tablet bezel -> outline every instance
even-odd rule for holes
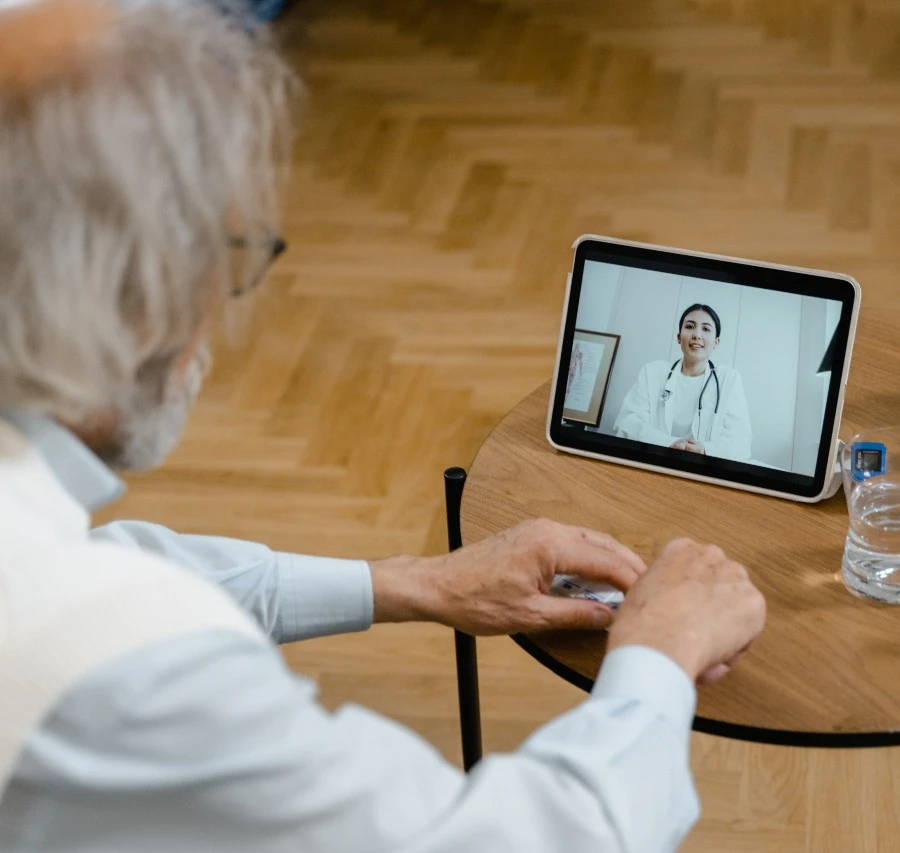
[[[547,437],[552,446],[562,451],[672,475],[805,502],[815,502],[828,495],[832,481],[844,394],[858,318],[861,292],[858,282],[849,275],[692,251],[594,235],[583,235],[574,242],[575,256],[568,280],[547,421]],[[837,328],[833,363],[815,473],[812,477],[717,458],[701,456],[595,432],[585,439],[584,427],[564,426],[562,414],[567,376],[585,263],[589,260],[692,276],[698,278],[840,301],[841,315]]]

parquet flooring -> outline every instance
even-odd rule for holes
[[[896,312],[900,225],[900,0],[299,0],[279,25],[280,36],[309,89],[283,227],[292,247],[273,272],[246,331],[230,348],[224,345],[184,442],[163,470],[134,481],[114,515],[152,519],[178,528],[258,539],[280,549],[356,557],[439,552],[444,546],[441,471],[450,464],[467,464],[494,423],[525,394],[550,377],[571,240],[585,231],[849,272],[862,281],[865,304]],[[706,812],[685,850],[839,853],[898,850],[898,750],[834,752],[756,746],[695,735],[694,766]],[[363,702],[416,728],[453,760],[458,758],[451,633],[431,626],[378,626],[367,635],[324,639],[285,649],[292,666],[319,679],[326,703]],[[581,696],[501,638],[480,642],[486,747],[511,749],[532,729]]]

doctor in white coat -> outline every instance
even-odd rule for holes
[[[681,316],[676,337],[683,355],[674,362],[652,361],[642,368],[634,385],[626,395],[614,426],[614,435],[684,451],[739,461],[750,461],[752,436],[749,413],[740,373],[732,368],[715,364],[711,357],[720,343],[721,322],[717,313],[709,306],[697,303],[688,307]]]

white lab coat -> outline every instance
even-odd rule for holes
[[[716,372],[718,377],[720,398],[716,414],[716,381],[713,377],[707,386],[702,398],[703,408],[695,413],[692,428],[693,435],[704,444],[707,456],[743,461],[750,461],[752,434],[749,412],[740,374],[732,368],[717,363]],[[641,368],[637,380],[626,396],[614,425],[614,435],[644,442],[669,447],[681,437],[672,435],[672,425],[675,411],[673,394],[663,401],[663,394],[672,362],[654,361]],[[680,361],[674,371],[681,370]],[[709,376],[710,369],[708,365],[705,376]],[[674,381],[669,387],[674,389]]]

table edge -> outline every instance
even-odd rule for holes
[[[696,715],[691,726],[696,732],[739,740],[772,745],[811,748],[875,748],[900,745],[900,730],[881,732],[829,732],[774,729],[730,723]],[[590,692],[594,684],[593,680],[583,675],[560,661],[524,634],[509,635],[513,641],[540,664],[579,689]]]

